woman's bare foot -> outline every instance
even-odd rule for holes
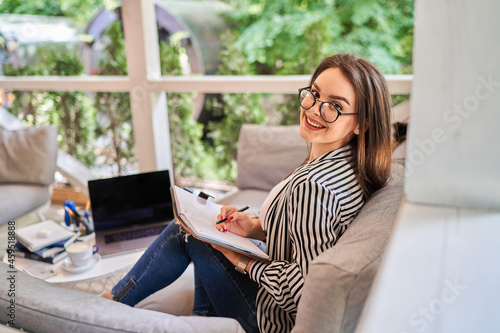
[[[102,294],[101,293],[101,297],[108,298],[106,299],[115,300],[112,298],[112,294],[110,290],[108,291],[107,291]]]

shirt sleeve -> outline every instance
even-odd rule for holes
[[[300,298],[305,276],[307,272],[310,261],[328,248],[333,246],[337,239],[336,230],[338,223],[339,204],[333,192],[312,181],[307,181],[293,188],[288,206],[288,217],[287,222],[293,249],[292,261],[276,260],[270,263],[256,262],[250,267],[250,277],[264,287],[280,307],[291,314],[295,312]]]

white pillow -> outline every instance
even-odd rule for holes
[[[15,183],[32,184],[49,185],[54,182],[54,174],[56,170],[56,163],[58,146],[57,141],[57,129],[53,126],[43,126],[11,131],[0,129],[0,183]]]

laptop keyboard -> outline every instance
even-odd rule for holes
[[[104,239],[106,244],[111,243],[129,240],[151,236],[160,234],[167,225],[159,225],[149,228],[145,228],[136,230],[132,230],[119,233],[104,235]]]

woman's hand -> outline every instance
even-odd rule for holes
[[[237,212],[238,209],[234,206],[223,206],[221,209],[221,213],[217,216],[217,220],[223,219],[227,217],[227,221],[221,223],[216,226],[219,231],[224,232],[228,231],[243,237],[249,237],[261,240],[265,240],[265,235],[261,227],[259,219],[251,219],[247,213],[241,212]]]

